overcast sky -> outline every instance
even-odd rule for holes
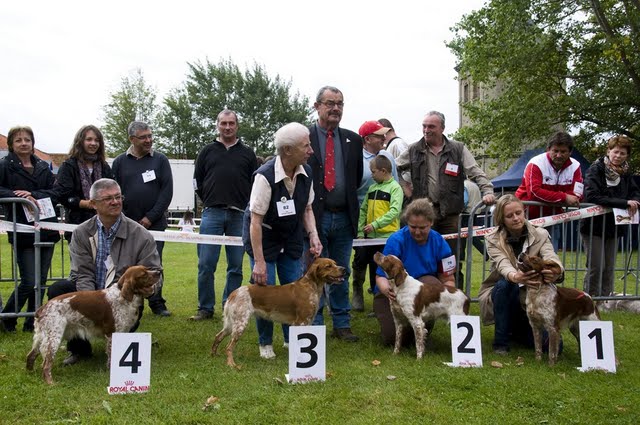
[[[185,0],[168,2],[127,0],[93,1],[20,0],[0,3],[0,134],[6,135],[10,127],[20,124],[32,126],[38,149],[51,153],[67,152],[78,129],[85,124],[103,125],[102,106],[108,102],[110,93],[118,90],[122,78],[137,68],[142,69],[146,82],[156,88],[159,100],[172,88],[179,86],[185,79],[188,62],[209,60],[214,63],[229,58],[243,68],[256,62],[263,65],[271,77],[279,76],[292,82],[292,89],[312,99],[322,85],[334,85],[343,91],[346,105],[341,126],[356,131],[365,120],[388,117],[400,136],[411,142],[421,138],[421,119],[428,110],[437,109],[447,115],[446,134],[458,129],[458,92],[454,56],[444,43],[452,38],[451,28],[463,15],[482,6],[483,0],[414,1],[360,1],[240,0],[223,2]]]

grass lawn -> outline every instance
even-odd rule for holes
[[[194,245],[167,243],[164,253],[165,283],[164,293],[173,316],[168,318],[155,317],[146,307],[139,332],[152,332],[153,345],[150,392],[145,394],[109,396],[106,391],[109,380],[103,341],[95,342],[93,359],[71,367],[63,367],[64,349],[59,352],[53,368],[54,386],[50,387],[42,382],[40,358],[33,373],[25,370],[25,357],[31,346],[31,333],[0,334],[0,424],[125,424],[233,424],[316,424],[434,423],[464,424],[636,424],[640,415],[640,369],[637,358],[640,351],[640,316],[617,312],[603,315],[604,320],[613,320],[618,370],[616,374],[577,371],[580,361],[575,340],[566,331],[564,352],[555,368],[536,362],[532,351],[515,347],[508,357],[498,357],[491,353],[492,327],[482,327],[484,368],[455,370],[442,364],[451,360],[448,324],[439,321],[434,330],[434,346],[420,362],[415,360],[415,349],[409,349],[394,357],[391,348],[380,345],[376,320],[365,313],[352,313],[352,328],[362,340],[352,344],[327,339],[327,382],[302,385],[282,384],[288,365],[287,352],[282,347],[282,334],[277,326],[274,333],[276,360],[260,359],[254,320],[236,348],[235,358],[242,368],[235,371],[226,366],[224,355],[209,356],[214,334],[221,328],[220,310],[217,306],[214,320],[196,323],[187,320],[197,309],[197,259]],[[219,305],[226,264],[223,255],[216,278],[217,301]],[[6,244],[3,239],[3,278],[8,270]],[[474,297],[479,285],[481,271],[474,268]],[[218,402],[203,411],[203,407],[209,396],[219,397]],[[5,302],[11,285],[3,282],[1,289]],[[248,261],[245,256],[245,281],[248,276]],[[478,314],[478,304],[472,304],[472,314]],[[367,310],[371,310],[371,296],[366,298]],[[516,365],[517,356],[524,358],[524,364]],[[491,366],[492,361],[502,362],[501,368]]]

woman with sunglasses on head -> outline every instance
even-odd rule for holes
[[[53,189],[54,176],[50,169],[49,164],[34,155],[34,134],[31,128],[27,126],[18,126],[10,129],[7,138],[9,154],[0,161],[0,198],[25,198],[35,203],[38,199],[51,198],[52,206],[57,203],[56,193]],[[20,275],[20,283],[15,292],[11,294],[2,312],[7,313],[19,312],[27,302],[27,312],[33,312],[35,308],[35,260],[34,233],[18,233],[8,232],[9,243],[15,246],[17,254],[16,259]],[[40,282],[43,293],[54,250],[53,247],[40,247]],[[12,205],[7,203],[7,220],[19,223],[33,225],[33,221],[29,222],[22,206],[16,205],[14,217]],[[40,230],[40,242],[57,242],[60,238],[59,233],[55,231]],[[15,332],[17,321],[15,317],[2,320],[5,330],[9,332]],[[27,317],[22,328],[24,332],[33,332],[34,317]],[[42,221],[50,221],[57,222],[56,216]]]
[[[70,224],[79,224],[87,220],[95,215],[95,211],[91,206],[89,192],[91,185],[96,181],[102,178],[114,178],[111,169],[106,161],[104,139],[100,130],[95,125],[85,125],[79,129],[75,136],[73,144],[69,153],[69,158],[60,166],[55,186],[60,202],[65,206],[66,216],[66,222]],[[70,241],[72,232],[65,232],[65,238]]]

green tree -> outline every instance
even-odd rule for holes
[[[137,68],[127,76],[122,78],[120,88],[116,92],[109,94],[110,102],[103,106],[104,118],[105,123],[102,129],[105,139],[106,148],[110,156],[114,156],[125,151],[130,145],[127,132],[128,125],[135,120],[146,122],[155,129],[155,120],[158,109],[156,103],[156,92],[154,88],[146,84],[142,70]]]
[[[204,137],[204,128],[199,122],[190,103],[186,90],[184,88],[171,91],[164,99],[162,108],[158,116],[158,121],[159,129],[157,133],[159,135],[157,143],[158,149],[170,158],[186,159],[195,158],[199,151],[199,147],[204,145],[207,141]]]
[[[195,157],[198,151],[206,144],[214,140],[216,136],[216,119],[219,112],[226,108],[236,111],[239,117],[239,136],[261,156],[273,153],[272,141],[274,132],[281,126],[292,121],[308,123],[312,112],[308,98],[292,92],[290,81],[284,81],[278,76],[272,79],[261,65],[255,64],[244,72],[229,59],[216,64],[207,61],[188,64],[189,68],[187,79],[182,88],[175,90],[165,98],[163,110],[161,114],[162,134],[166,141],[165,152],[182,157]],[[170,149],[173,145],[178,151]]]
[[[464,16],[453,28],[454,38],[447,44],[457,57],[460,73],[487,87],[496,88],[496,95],[488,99],[475,99],[462,105],[473,124],[461,129],[455,136],[477,147],[486,147],[488,152],[506,156],[518,151],[522,146],[545,139],[556,127],[565,127],[578,134],[579,147],[593,147],[613,133],[626,134],[638,141],[640,134],[640,1],[632,0],[492,0],[481,9]]]

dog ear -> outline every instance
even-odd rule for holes
[[[121,296],[127,301],[132,302],[134,295],[133,288],[133,284],[130,274],[125,271],[118,281],[118,286],[121,292]]]
[[[322,262],[320,257],[314,259],[309,265],[305,274],[309,276],[309,278],[313,279],[314,281],[317,277],[317,274],[320,267],[320,263]]]
[[[406,271],[402,268],[398,268],[394,275],[394,281],[396,286],[403,284],[407,276],[407,275]]]

